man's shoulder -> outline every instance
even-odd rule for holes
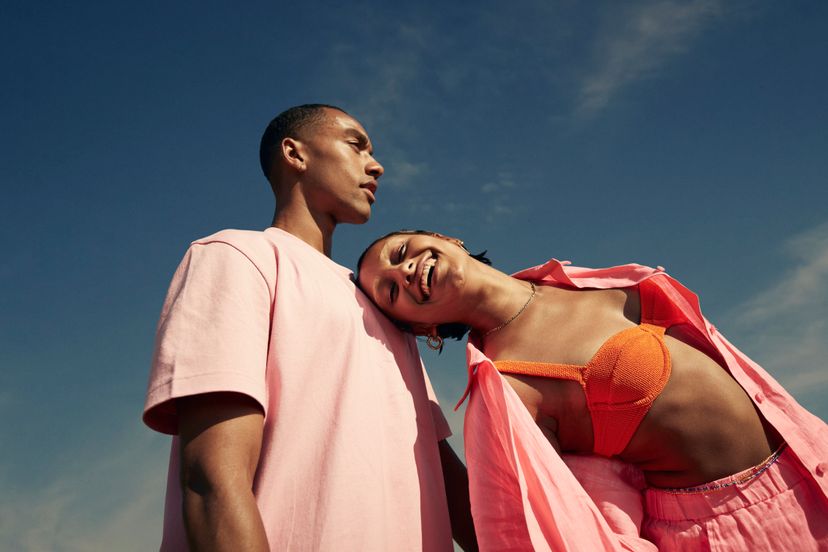
[[[263,273],[271,276],[275,275],[276,261],[279,247],[278,240],[274,240],[267,231],[253,230],[225,229],[213,234],[193,241],[190,247],[206,247],[205,253],[215,248],[219,248],[223,246],[232,248],[245,257]]]
[[[254,230],[228,229],[224,229],[210,235],[194,240],[192,244],[204,245],[212,243],[224,243],[235,246],[242,247],[254,247],[259,244],[268,242],[264,231]]]
[[[258,250],[267,251],[271,253],[275,250],[285,251],[299,247],[309,247],[296,237],[282,230],[272,227],[262,230],[223,229],[213,234],[193,241],[192,245],[204,245],[212,243],[225,243],[243,251],[248,250]]]
[[[274,277],[279,265],[286,262],[290,264],[303,264],[310,259],[318,260],[319,254],[308,245],[295,236],[277,228],[271,227],[264,230],[254,230],[224,229],[213,234],[193,241],[190,247],[204,247],[211,248],[218,244],[233,248],[246,257],[264,274]]]

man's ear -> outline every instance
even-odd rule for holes
[[[293,138],[287,137],[281,141],[281,153],[286,163],[294,169],[300,172],[304,172],[307,168],[304,144],[303,143]]]

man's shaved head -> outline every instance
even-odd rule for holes
[[[342,108],[325,104],[305,104],[287,109],[274,118],[266,128],[261,139],[260,148],[260,161],[262,170],[266,178],[270,181],[275,155],[280,149],[282,140],[287,137],[301,138],[303,131],[320,123],[325,120],[325,109],[332,109],[347,114]]]

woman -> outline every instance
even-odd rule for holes
[[[734,550],[828,550],[828,484],[824,481],[828,457],[828,427],[803,409],[760,368],[731,346],[700,314],[695,296],[660,270],[634,265],[598,270],[565,267],[556,260],[509,277],[468,254],[460,241],[429,232],[398,232],[379,239],[367,249],[359,261],[359,285],[385,313],[414,334],[428,336],[430,346],[438,349],[444,337],[459,337],[470,327],[469,363],[472,397],[467,411],[465,433],[474,516],[481,548],[609,548],[646,549],[652,544],[636,538],[636,532],[663,549],[706,549],[724,546]],[[574,481],[551,449],[573,456],[568,463],[595,502],[591,501]]]

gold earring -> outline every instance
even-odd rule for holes
[[[427,343],[428,347],[434,350],[438,351],[442,349],[443,345],[443,338],[438,335],[429,335],[427,338]]]

